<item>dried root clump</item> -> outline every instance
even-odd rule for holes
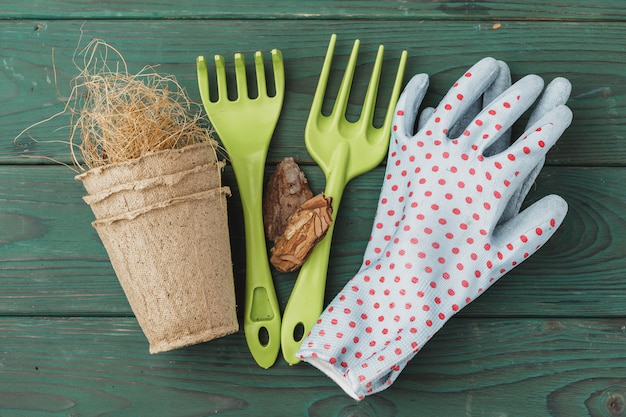
[[[79,76],[74,79],[71,97],[72,106],[68,107],[72,114],[70,140],[73,162],[83,170],[83,163],[87,169],[137,158],[149,152],[183,147],[195,143],[212,140],[211,131],[196,105],[188,99],[184,90],[173,76],[163,76],[146,67],[137,74],[129,74],[124,60],[118,50],[96,38],[84,50],[84,62]],[[119,57],[115,69],[109,67],[108,53],[113,53]],[[82,159],[81,163],[74,149],[79,149]]]

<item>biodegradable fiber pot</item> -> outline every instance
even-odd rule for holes
[[[175,149],[162,150],[148,153],[136,159],[104,165],[85,172],[77,176],[77,180],[81,181],[88,194],[95,194],[122,185],[141,180],[155,178],[191,169],[198,166],[217,162],[217,157],[215,151],[215,143],[209,142],[203,142]]]
[[[159,151],[134,160],[93,169],[76,177],[93,193],[84,197],[93,210],[97,220],[92,223],[105,247],[117,276],[135,315],[150,345],[150,353],[157,353],[207,341],[236,332],[238,327],[227,216],[226,196],[231,195],[228,187],[220,187],[221,164],[216,161],[214,152],[207,143],[169,151]]]
[[[97,218],[105,218],[112,217],[171,199],[220,187],[221,183],[221,171],[224,166],[223,161],[196,166],[190,169],[147,179],[140,179],[136,181],[118,185],[102,191],[84,196],[83,200],[89,205]]]

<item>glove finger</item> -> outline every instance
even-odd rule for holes
[[[498,74],[492,85],[485,91],[483,99],[483,105],[487,105],[493,101],[511,86],[511,77],[510,70],[507,64],[503,61],[498,60],[497,62],[499,70]]]
[[[419,116],[417,129],[418,131],[422,129],[422,128],[432,116],[435,110],[433,107],[427,107],[422,110],[422,111]]]
[[[518,190],[524,187],[524,184],[532,171],[535,170],[548,151],[556,142],[571,122],[572,112],[567,106],[561,105],[550,112],[536,123],[540,126],[521,137],[506,151],[487,159],[487,164],[492,163],[496,170],[491,172],[497,175],[506,186],[500,194],[499,190],[496,198],[501,198],[505,201],[510,201]],[[494,213],[497,219],[501,218],[506,207],[499,205],[502,209]]]
[[[434,134],[440,139],[440,134],[447,135],[451,128],[468,109],[484,92],[493,82],[497,76],[499,68],[497,61],[492,58],[488,57],[481,60],[473,66],[461,77],[457,81],[440,102],[432,116],[424,126],[425,132],[427,136]]]
[[[532,187],[537,177],[543,168],[545,157],[540,159],[540,161],[529,173],[522,184],[513,194],[509,200],[497,224],[501,224],[509,220],[514,216],[518,214],[521,207],[528,193]]]
[[[541,98],[532,113],[527,124],[527,129],[533,129],[538,120],[550,111],[560,105],[564,105],[568,101],[571,91],[571,83],[565,78],[561,77],[557,77],[548,84]],[[506,222],[514,216],[518,214],[522,204],[540,172],[545,162],[545,158],[541,158],[537,165],[532,169],[522,185],[516,190],[499,220],[499,224]],[[496,144],[501,143],[498,140]],[[498,150],[500,153],[503,149]],[[493,145],[490,149],[495,147]]]
[[[400,97],[396,106],[393,121],[393,135],[400,141],[406,140],[414,135],[414,128],[415,122],[419,108],[428,88],[429,82],[428,74],[417,74],[411,78]]]
[[[565,105],[560,105],[555,108],[546,114],[534,124],[532,128],[526,131],[507,151],[493,157],[501,159],[505,157],[511,160],[510,153],[523,158],[530,156],[531,151],[536,149],[542,153],[541,157],[537,157],[535,162],[538,162],[556,142],[572,121],[572,111]],[[522,163],[527,163],[527,160]],[[535,163],[531,168],[537,164]]]
[[[511,86],[511,79],[510,70],[507,64],[502,61],[497,61],[499,68],[498,74],[495,80],[484,93],[455,124],[451,130],[448,137],[451,139],[457,138],[462,134],[473,119],[487,106]],[[495,143],[491,145],[485,155],[492,155],[506,149],[510,144],[510,129],[503,133]]]
[[[503,61],[498,61],[499,67],[498,76],[492,85],[486,91],[483,98],[483,107],[485,107],[494,101],[499,96],[511,86],[511,76],[509,66]],[[501,134],[500,138],[485,150],[485,155],[488,156],[498,153],[509,147],[511,143],[511,129],[507,129],[504,133]],[[473,118],[472,118],[465,125],[466,127]]]
[[[466,126],[478,115],[483,108],[481,97],[470,106],[465,114],[463,114],[450,130],[447,136],[451,139],[455,139],[459,137],[465,130]]]
[[[467,112],[455,123],[448,136],[451,139],[456,138],[462,134],[466,127],[482,110],[511,86],[511,79],[509,67],[504,61],[497,61],[499,69],[496,77],[493,83],[485,90],[484,94],[480,97],[469,107]],[[509,143],[506,144],[505,148],[510,145],[510,134],[509,136]]]
[[[548,112],[560,105],[566,104],[570,95],[572,86],[568,79],[561,77],[557,77],[548,84],[541,98],[532,113],[527,124],[527,129],[532,126]]]
[[[557,195],[548,195],[535,203],[494,230],[492,244],[499,249],[497,258],[500,262],[500,273],[503,274],[525,260],[544,245],[562,223],[567,213],[568,206],[565,200]]]
[[[538,75],[528,75],[517,82],[486,107],[467,127],[462,136],[474,138],[474,140],[467,140],[467,148],[477,146],[476,151],[482,153],[492,144],[500,138],[502,134],[506,132],[532,104],[540,94],[543,87],[543,80]]]
[[[509,67],[504,61],[497,61],[499,69],[497,76],[492,84],[485,90],[484,94],[475,101],[453,126],[450,130],[448,137],[452,139],[458,138],[465,130],[470,123],[482,110],[511,86],[511,79]],[[510,130],[507,130],[493,146],[492,144],[489,154],[494,154],[506,148],[510,145]]]

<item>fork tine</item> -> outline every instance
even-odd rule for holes
[[[284,67],[282,53],[279,49],[275,49],[271,51],[273,67],[274,74],[275,92],[275,96],[281,98],[284,96],[284,86],[285,82]]]
[[[360,42],[357,38],[354,43],[344,75],[342,79],[337,98],[333,111],[333,118],[338,121],[344,118],[347,108],[348,101],[350,93],[357,60]]]
[[[376,59],[366,94],[360,119],[365,122],[373,121],[373,119],[379,84],[383,58],[384,53],[384,49],[383,45],[380,45],[378,51]]]
[[[265,70],[262,53],[258,51],[254,54],[256,78],[258,95],[259,98],[267,96],[267,85],[265,73]]]
[[[227,100],[228,98],[227,80],[226,77],[225,62],[223,56],[219,55],[215,55],[214,59],[215,61],[216,73],[216,77],[218,89],[218,95],[217,102],[223,99]]]
[[[235,68],[236,82],[238,98],[248,98],[248,91],[246,74],[245,61],[244,55],[240,53],[236,53],[234,57]]]

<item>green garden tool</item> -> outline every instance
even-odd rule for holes
[[[393,111],[399,96],[407,57],[406,50],[402,53],[383,126],[374,127],[373,122],[383,58],[383,45],[379,47],[376,59],[359,120],[353,122],[346,120],[346,111],[359,48],[359,40],[355,41],[339,90],[331,115],[322,115],[322,106],[330,72],[333,53],[337,36],[332,35],[315,94],[305,130],[305,143],[310,154],[324,172],[326,179],[325,196],[332,198],[333,222],[326,235],[315,247],[301,268],[284,313],[281,334],[281,344],[285,360],[292,365],[299,362],[296,355],[302,340],[313,326],[323,310],[325,286],[333,230],[344,188],[351,179],[368,171],[379,165],[384,158],[388,148]]]
[[[268,260],[262,215],[262,198],[265,162],[269,145],[282,108],[284,93],[284,72],[282,55],[279,50],[271,50],[274,75],[275,93],[271,97],[268,93],[262,54],[258,51],[254,54],[258,95],[254,98],[249,98],[244,58],[242,54],[236,53],[234,59],[237,93],[237,99],[229,101],[224,57],[215,55],[218,100],[211,101],[209,90],[209,80],[206,62],[203,56],[197,57],[197,71],[200,94],[207,113],[227,152],[235,174],[242,202],[245,229],[246,267],[244,322],[245,337],[251,353],[258,365],[267,369],[275,363],[280,346],[280,312]]]

